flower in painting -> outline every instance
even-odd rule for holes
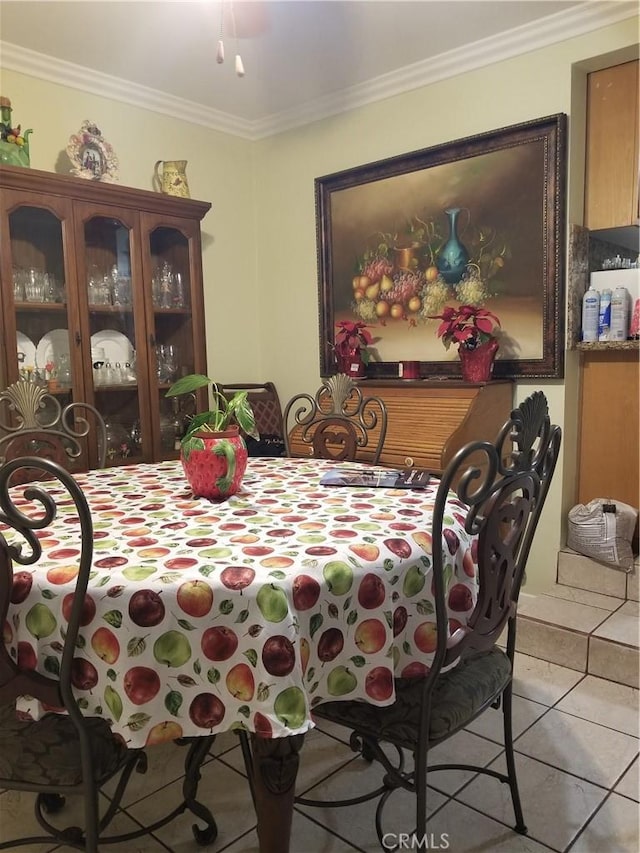
[[[440,319],[441,321],[436,333],[442,340],[447,350],[452,343],[457,343],[461,347],[468,349],[474,349],[495,337],[494,332],[501,324],[497,316],[492,312],[474,305],[462,305],[456,308],[448,306],[444,308],[441,314],[432,316],[431,319]]]

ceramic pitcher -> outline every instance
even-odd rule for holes
[[[156,162],[154,169],[154,182],[157,190],[170,195],[189,198],[190,196],[186,173],[187,160],[165,161],[160,160]]]

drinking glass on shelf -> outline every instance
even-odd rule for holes
[[[33,268],[31,268],[26,272],[25,291],[26,300],[32,302],[43,302],[45,289],[44,273]]]
[[[160,270],[157,266],[153,272],[152,279],[152,300],[154,307],[159,307],[160,303],[161,283],[161,277]]]
[[[183,278],[181,273],[178,272],[173,274],[172,281],[172,299],[173,307],[180,308],[185,307],[184,289],[183,282]]]
[[[139,420],[135,420],[131,428],[130,435],[132,445],[134,449],[139,449],[142,444],[142,434],[140,422]]]
[[[172,308],[173,278],[173,274],[171,265],[166,260],[162,265],[160,269],[159,297],[158,306],[162,308]]]
[[[163,383],[173,381],[176,376],[178,367],[177,356],[177,352],[175,346],[170,344],[165,344],[156,346],[157,372],[157,377],[159,382]]]
[[[111,361],[107,358],[104,366],[105,376],[105,384],[109,385],[113,385],[118,384],[119,380],[118,370]]]
[[[25,292],[24,288],[25,282],[25,272],[21,267],[15,266],[13,268],[13,283],[14,297],[15,301],[25,301]]]
[[[101,386],[106,384],[105,365],[104,361],[97,360],[93,362],[93,374],[94,386]]]
[[[54,274],[52,273],[43,273],[44,287],[43,301],[53,303],[62,301],[62,290]]]
[[[111,289],[111,301],[114,306],[126,306],[131,304],[131,282],[130,278],[123,276],[119,276],[115,282],[112,282]]]
[[[61,387],[69,387],[71,384],[71,367],[69,357],[66,353],[61,353],[58,359],[57,378]]]

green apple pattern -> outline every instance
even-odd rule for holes
[[[430,569],[432,564],[431,517],[436,484],[424,490],[329,489],[318,484],[323,472],[336,463],[310,459],[251,458],[241,491],[221,503],[193,497],[178,462],[116,467],[77,476],[94,518],[94,558],[71,675],[80,708],[87,714],[104,716],[131,747],[242,727],[266,737],[286,736],[311,729],[313,707],[324,700],[356,699],[385,705],[394,700],[393,676],[420,676],[427,672],[437,642]],[[10,607],[2,638],[20,666],[58,673],[77,570],[78,547],[70,505],[62,500],[56,520],[41,535],[43,557],[36,566],[16,566]],[[443,544],[450,633],[465,623],[473,609],[477,592],[474,542],[464,531],[460,505],[452,494]],[[45,711],[32,699],[23,696],[17,707],[35,718]]]

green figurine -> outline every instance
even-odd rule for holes
[[[0,162],[8,165],[30,167],[29,146],[28,138],[33,129],[26,130],[23,135],[20,124],[14,128],[11,119],[12,109],[10,99],[0,95]]]

